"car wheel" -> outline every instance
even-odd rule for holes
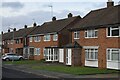
[[[18,59],[21,60],[23,60],[23,58]]]
[[[6,58],[5,61],[10,61],[10,59],[8,58]]]

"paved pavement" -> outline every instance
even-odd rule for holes
[[[109,79],[114,80],[120,80],[118,78],[119,76],[120,75],[115,73],[111,74],[103,74],[89,75],[75,75],[62,73],[49,71],[43,70],[34,70],[30,68],[28,68],[30,67],[26,65],[22,65],[18,66],[19,65],[4,64],[3,66],[4,68],[8,68],[21,71],[23,72],[30,73],[37,75],[42,76],[49,78],[61,78],[59,79],[66,78],[75,78],[73,80],[81,78],[110,78],[107,80],[111,80]]]

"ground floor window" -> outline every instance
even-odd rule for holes
[[[56,49],[44,49],[44,54],[46,61],[58,61],[58,50]]]
[[[34,48],[29,48],[30,54],[32,57],[34,54]]]
[[[87,48],[86,50],[85,48],[86,60],[98,60],[98,49],[96,48]]]
[[[40,48],[35,48],[35,55],[40,55]]]
[[[107,61],[120,61],[120,49],[114,49],[116,48],[112,49],[107,49]]]

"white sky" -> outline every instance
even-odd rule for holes
[[[8,27],[12,27],[12,28],[14,27],[18,29],[23,28],[24,25],[26,24],[30,26],[31,24],[32,26],[33,20],[33,18],[35,22],[40,25],[47,21],[50,21],[52,16],[51,15],[51,8],[47,6],[49,5],[53,5],[53,16],[56,16],[57,19],[66,18],[68,13],[70,13],[70,12],[75,16],[80,15],[82,17],[86,15],[86,14],[92,10],[93,10],[106,7],[106,4],[107,0],[2,0],[2,4],[0,4],[0,23],[1,21],[0,26],[3,26],[1,27],[0,27],[0,31],[4,31],[6,32],[8,28]],[[116,6],[118,4],[119,0],[114,0]]]

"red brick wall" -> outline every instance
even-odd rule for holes
[[[119,44],[118,46],[118,40],[119,42],[120,38],[116,37],[118,38],[112,37],[106,37],[106,28],[102,28],[98,29],[98,38],[85,38],[84,35],[84,30],[81,30],[80,33],[80,39],[76,40],[74,40],[74,32],[72,32],[72,42],[76,41],[82,46],[99,46],[98,51],[98,64],[99,68],[106,68],[106,49],[109,48],[120,48]],[[84,51],[86,50],[82,49],[82,62],[84,66],[85,62],[85,52]]]
[[[53,35],[51,35],[51,37],[50,41],[44,41],[44,36],[43,35],[39,36],[41,37],[41,41],[39,42],[34,42],[34,38],[32,42],[29,42],[29,47],[40,48],[41,52],[40,50],[41,53],[39,54],[41,55],[35,56],[34,57],[35,60],[39,60],[43,59],[43,54],[44,56],[43,52],[44,54],[43,50],[45,47],[56,46],[58,46],[58,41],[53,41]]]

